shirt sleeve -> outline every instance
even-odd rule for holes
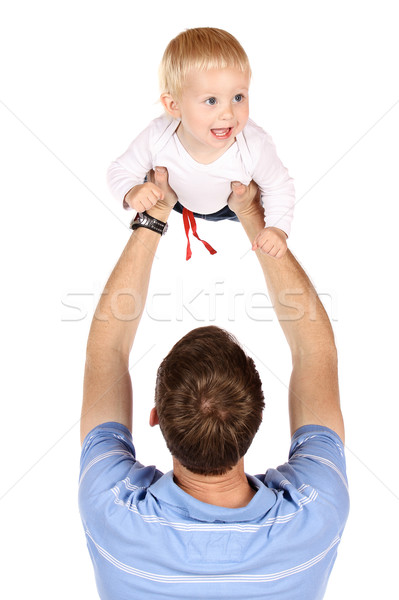
[[[118,496],[118,501],[126,501],[130,492],[142,488],[146,488],[162,476],[162,473],[153,466],[144,466],[137,460],[131,434],[125,426],[119,423],[108,422],[95,427],[86,437],[82,446],[80,466],[79,491],[79,507],[81,516],[84,521],[95,511],[95,506],[103,494],[113,494]],[[120,495],[124,494],[126,498]]]
[[[261,128],[256,126],[256,137],[251,153],[255,161],[254,166],[253,179],[259,187],[261,192],[261,197],[265,212],[266,227],[277,227],[281,229],[289,236],[293,217],[295,201],[295,190],[293,180],[289,175],[288,171],[279,158],[277,154],[275,145],[270,135]]]
[[[276,469],[269,469],[264,477],[265,484],[271,487],[290,490],[290,494],[304,493],[310,498],[317,498],[335,512],[337,519],[341,524],[346,522],[349,510],[349,498],[344,447],[340,437],[332,430],[326,427],[315,425],[307,425],[298,429],[293,436],[288,461]]]
[[[307,425],[298,429],[293,436],[288,462],[278,469],[292,483],[297,487],[302,485],[308,485],[312,487],[327,501],[334,506],[342,521],[346,521],[349,509],[349,497],[344,446],[339,436],[331,429],[316,425]]]
[[[119,202],[123,202],[124,208],[131,209],[123,199],[127,193],[131,188],[144,182],[145,175],[153,167],[152,160],[151,147],[152,123],[147,128],[138,135],[131,143],[125,152],[114,161],[110,165],[107,172],[107,179],[108,185],[113,195]]]

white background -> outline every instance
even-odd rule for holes
[[[347,431],[347,459],[351,493],[351,512],[328,588],[326,599],[392,597],[396,592],[399,483],[394,455],[398,413],[397,372],[397,263],[399,83],[398,68],[399,45],[395,2],[250,1],[150,2],[121,1],[17,1],[4,3],[0,20],[1,68],[0,120],[2,231],[2,409],[0,506],[3,556],[2,598],[97,598],[94,577],[77,508],[80,408],[86,339],[96,300],[129,235],[129,217],[109,194],[104,180],[107,166],[151,119],[159,115],[157,69],[166,44],[185,27],[214,26],[230,30],[244,46],[252,64],[251,117],[273,135],[279,155],[295,179],[298,202],[289,246],[311,276],[333,322],[340,359],[341,396]],[[286,460],[289,444],[286,394],[291,360],[266,296],[261,273],[239,224],[198,222],[199,233],[219,251],[213,258],[194,239],[192,260],[186,263],[182,220],[174,213],[155,260],[147,314],[143,318],[132,356],[135,414],[134,433],[139,459],[167,470],[171,466],[158,429],[151,431],[146,422],[152,404],[156,368],[173,343],[191,328],[213,322],[234,332],[255,359],[263,380],[267,406],[264,423],[247,457],[247,472],[261,472]]]

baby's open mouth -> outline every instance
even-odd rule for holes
[[[231,133],[233,128],[231,127],[229,128],[223,128],[215,129],[211,129],[212,134],[216,137],[220,139],[225,139],[229,137]]]

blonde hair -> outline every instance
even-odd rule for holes
[[[186,77],[191,70],[197,70],[206,71],[211,69],[236,68],[241,71],[251,73],[249,61],[244,49],[234,36],[224,30],[207,27],[186,30],[170,41],[164,53],[159,69],[160,93],[169,93],[175,97],[180,97],[183,89]]]

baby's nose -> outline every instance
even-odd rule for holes
[[[231,105],[226,105],[222,107],[221,108],[221,112],[220,110],[219,116],[221,120],[227,120],[233,118],[233,113]]]

